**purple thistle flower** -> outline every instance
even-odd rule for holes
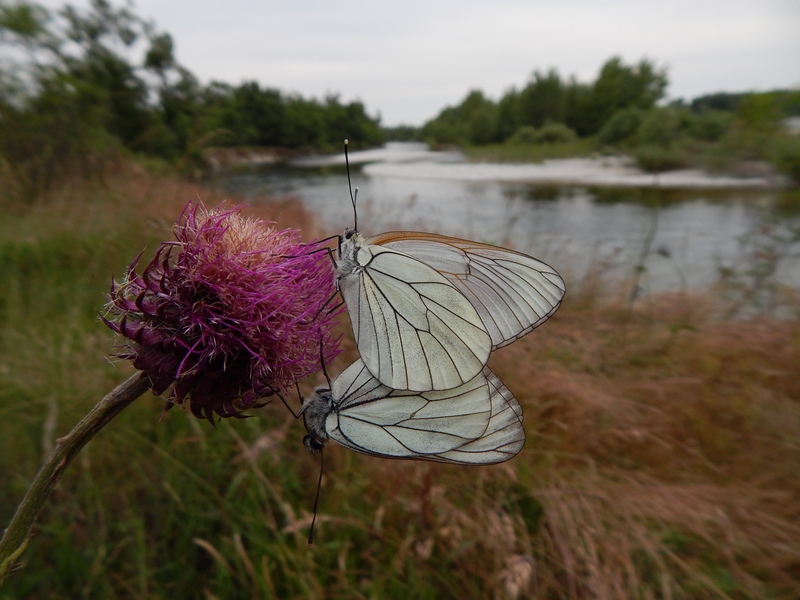
[[[174,229],[177,242],[163,242],[140,275],[135,271],[141,255],[132,261],[122,282],[112,282],[106,325],[127,339],[118,357],[132,360],[135,367],[149,374],[155,394],[161,394],[174,382],[167,407],[188,401],[194,415],[212,421],[215,413],[221,417],[242,416],[240,411],[265,405],[258,400],[287,391],[296,381],[320,369],[321,346],[326,364],[338,354],[338,339],[331,340],[337,310],[330,315],[324,307],[335,292],[333,269],[328,256],[315,244],[304,245],[295,230],[277,231],[267,222],[240,216],[241,207],[208,209],[201,205],[188,204]]]

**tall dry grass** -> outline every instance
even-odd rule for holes
[[[540,466],[532,471],[533,494],[544,506],[539,556],[544,558],[553,593],[566,589],[568,597],[624,598],[631,597],[791,597],[799,592],[800,482],[796,476],[800,446],[800,329],[796,321],[716,321],[711,299],[682,295],[658,297],[651,305],[631,312],[614,306],[575,309],[568,303],[551,325],[512,348],[498,371],[511,389],[516,389],[533,432],[525,451],[539,456]],[[524,397],[520,391],[526,370],[531,392]]]
[[[215,429],[175,409],[160,422],[161,401],[146,395],[97,436],[67,473],[43,515],[22,567],[0,589],[0,599],[37,598],[793,598],[800,596],[800,329],[797,321],[721,319],[726,309],[713,294],[659,296],[628,302],[608,300],[597,284],[572,284],[564,306],[544,327],[493,356],[490,365],[516,395],[524,409],[527,444],[518,457],[499,466],[475,468],[375,459],[332,446],[327,449],[315,546],[305,545],[319,463],[302,448],[303,427],[278,403],[255,412],[252,419],[221,421]],[[165,238],[185,201],[199,198],[214,205],[222,194],[130,167],[106,181],[62,190],[40,205],[18,213],[0,227],[4,272],[0,296],[0,517],[6,521],[44,454],[106,390],[129,375],[129,366],[105,361],[114,341],[96,317],[112,272],[119,274],[135,254]],[[305,238],[331,234],[294,202],[289,200],[253,205],[252,214],[304,229]],[[328,370],[336,374],[356,356],[351,339],[345,339],[345,351]],[[319,376],[301,385],[304,394],[323,381]]]

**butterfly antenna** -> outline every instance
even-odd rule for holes
[[[354,230],[358,232],[356,202],[357,198],[358,188],[357,187],[354,195],[353,191],[350,174],[348,150],[349,143],[348,139],[344,139],[344,151],[346,166],[346,170],[347,174],[349,191],[354,212]]]
[[[320,496],[321,485],[323,473],[324,461],[323,449],[319,447],[320,459],[320,469],[317,489],[313,509],[313,515],[309,533],[308,542],[309,547],[313,545],[313,539],[314,527],[317,515],[318,508],[318,504]]]

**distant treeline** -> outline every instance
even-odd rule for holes
[[[521,90],[511,89],[497,102],[487,99],[480,90],[471,92],[459,106],[444,109],[437,118],[427,123],[422,129],[422,135],[444,143],[468,142],[478,144],[501,142],[509,138],[524,126],[538,128],[548,123],[562,123],[581,136],[593,135],[618,110],[630,107],[645,109],[652,107],[664,94],[667,84],[667,74],[646,60],[633,67],[625,66],[619,58],[613,58],[604,65],[597,80],[592,84],[583,84],[574,79],[564,82],[555,69],[545,73],[536,72],[530,82]]]
[[[172,38],[126,8],[117,8],[105,0],[93,0],[86,11],[67,6],[54,14],[31,2],[7,3],[0,0],[0,47],[8,59],[0,63],[0,171],[11,172],[24,179],[42,182],[59,176],[59,172],[92,169],[115,149],[123,149],[172,160],[197,158],[205,146],[250,146],[324,150],[339,148],[345,135],[358,147],[379,144],[385,139],[377,118],[368,115],[362,102],[343,103],[335,94],[319,100],[284,93],[249,81],[236,86],[215,82],[203,86],[194,75],[175,61]]]
[[[386,131],[390,138],[424,140],[433,146],[458,145],[469,149],[476,157],[503,160],[534,160],[542,157],[582,154],[592,151],[608,151],[632,154],[643,169],[657,171],[690,166],[713,170],[744,173],[753,161],[769,162],[796,182],[800,182],[800,138],[786,127],[785,118],[800,115],[800,90],[778,90],[760,93],[718,93],[696,98],[689,103],[679,100],[666,105],[662,103],[668,83],[667,72],[645,59],[635,65],[626,65],[616,56],[603,65],[596,80],[590,83],[562,79],[556,70],[536,73],[522,90],[511,88],[496,102],[478,90],[472,91],[456,106],[446,108],[415,132],[403,127]]]
[[[524,141],[536,136],[533,131],[549,125],[550,135],[565,141],[572,137],[598,136],[616,142],[625,137],[621,131],[610,131],[611,127],[619,130],[625,120],[631,134],[646,113],[655,107],[664,96],[668,83],[667,71],[644,59],[636,65],[625,65],[619,57],[613,57],[603,65],[596,80],[591,83],[582,83],[573,78],[564,81],[557,71],[552,69],[546,73],[535,72],[529,83],[520,90],[511,88],[496,102],[488,98],[479,90],[471,91],[459,105],[445,108],[438,116],[421,127],[417,136],[437,144],[487,144],[504,142],[518,138]],[[717,93],[694,99],[688,107],[681,101],[672,104],[671,109],[686,108],[697,114],[713,112],[735,113],[756,94]],[[800,113],[800,91],[769,92],[772,115],[775,119]],[[547,137],[546,129],[539,135]]]

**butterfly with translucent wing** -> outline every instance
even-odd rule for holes
[[[518,454],[525,442],[522,410],[517,400],[487,366],[468,382],[450,390],[419,392],[392,389],[378,381],[369,371],[362,359],[358,359],[326,386],[318,387],[312,396],[304,401],[297,417],[302,415],[308,433],[302,442],[310,451],[322,453],[325,443],[331,439],[353,451],[383,458],[416,459],[464,465],[487,465],[503,462]],[[322,461],[308,542],[313,545],[313,535],[322,480],[323,466]]]
[[[346,229],[339,238],[338,257],[335,261],[336,285],[347,307],[359,352],[368,370],[378,381],[392,389],[413,391],[450,390],[468,382],[481,372],[492,350],[507,345],[540,325],[558,309],[565,292],[564,281],[552,267],[525,254],[473,241],[420,232],[389,232],[366,239],[357,231],[357,214],[355,227]],[[354,211],[356,200],[351,193]]]
[[[522,411],[518,401],[487,366],[468,382],[450,390],[419,392],[392,389],[379,382],[369,371],[360,358],[339,375],[328,388],[319,387],[312,396],[304,401],[301,411],[308,434],[303,442],[311,450],[321,449],[329,438],[351,450],[384,458],[419,459],[460,464],[492,464],[505,461],[517,454],[524,444],[525,438],[522,422]]]

